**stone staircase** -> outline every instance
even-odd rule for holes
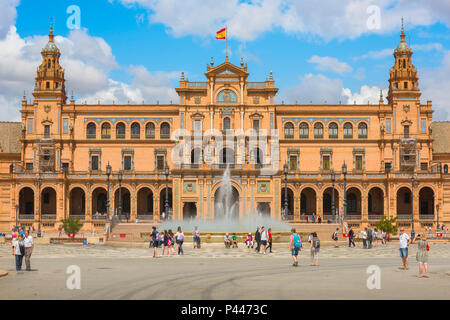
[[[141,232],[146,232],[151,233],[153,225],[157,227],[160,225],[157,223],[117,223],[112,229],[109,237],[108,242],[145,242],[141,237]]]

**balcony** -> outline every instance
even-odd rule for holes
[[[96,139],[96,134],[87,134],[86,137],[88,139]]]
[[[116,135],[116,139],[125,139],[125,133],[121,134],[117,133]]]
[[[266,83],[264,82],[247,82],[247,87],[265,87],[266,85]]]
[[[24,215],[19,215],[19,219],[22,220],[34,220],[34,215],[32,214],[22,214]]]
[[[433,214],[420,214],[419,216],[420,220],[422,220],[433,221],[435,218]]]
[[[95,214],[92,216],[92,220],[100,221],[104,221],[108,220],[108,216],[106,214],[102,214],[96,215]]]
[[[138,214],[137,217],[138,220],[142,220],[149,221],[154,219],[154,218],[153,214]]]
[[[140,139],[140,134],[131,134],[131,139]]]
[[[146,139],[155,139],[155,134],[153,133],[154,134],[149,133],[151,134],[146,134]]]
[[[165,134],[161,133],[160,135],[160,139],[170,139],[170,134]]]
[[[351,220],[352,221],[357,221],[362,219],[362,216],[360,215],[348,215],[348,213],[345,219],[347,221]]]
[[[41,220],[55,221],[57,217],[56,218],[56,214],[45,214],[41,216]]]
[[[85,215],[69,215],[69,218],[73,218],[74,219],[79,218],[80,221],[84,221],[85,219]]]
[[[397,220],[400,221],[411,221],[412,217],[412,215],[404,214],[398,214],[397,216]]]
[[[111,135],[103,134],[102,134],[101,138],[104,139],[110,139],[111,137]]]
[[[378,221],[382,219],[384,215],[381,215],[377,214],[373,215],[369,214],[368,216],[368,220],[374,221]]]

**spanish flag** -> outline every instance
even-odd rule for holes
[[[224,28],[222,29],[217,32],[216,39],[226,39],[226,28]]]

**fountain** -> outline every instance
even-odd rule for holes
[[[231,180],[230,168],[227,166],[222,177],[220,186],[216,194],[214,207],[215,211],[215,220],[201,219],[190,219],[166,221],[160,226],[160,230],[167,230],[169,229],[176,230],[178,226],[181,226],[182,230],[186,232],[192,231],[196,225],[201,232],[217,232],[221,233],[226,232],[254,232],[257,227],[265,226],[266,230],[271,227],[273,231],[282,232],[291,230],[291,225],[279,220],[274,219],[267,215],[264,215],[256,210],[252,210],[244,215],[243,219],[239,220],[239,212],[240,208],[239,197],[232,185]]]

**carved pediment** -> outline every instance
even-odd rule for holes
[[[413,124],[411,120],[407,119],[405,119],[400,123],[404,126],[404,125],[411,126]]]

